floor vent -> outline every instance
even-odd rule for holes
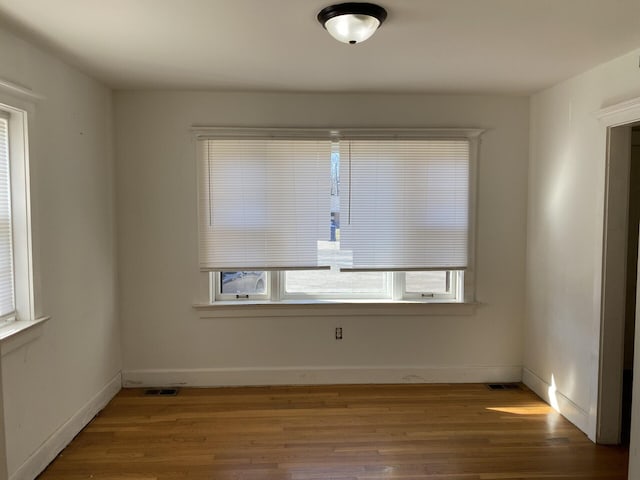
[[[163,389],[147,389],[144,391],[144,395],[147,396],[176,396],[178,393],[178,389],[174,388],[165,388]]]
[[[516,390],[520,389],[520,388],[519,384],[515,383],[500,383],[498,384],[487,384],[487,387],[491,390]]]

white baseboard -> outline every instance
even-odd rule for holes
[[[121,373],[118,373],[111,381],[75,414],[55,431],[8,479],[13,480],[32,480],[36,478],[92,419],[98,413],[103,409],[122,387]]]
[[[323,368],[314,367],[302,368],[232,368],[198,369],[136,370],[122,371],[124,388],[171,386],[200,387],[231,386],[290,385],[336,384],[381,384],[404,383],[459,383],[520,382],[522,377],[522,366],[495,366],[479,367],[369,367]]]
[[[583,409],[556,389],[554,390],[551,385],[547,383],[530,370],[523,368],[522,377],[523,383],[546,402],[559,412],[563,416],[586,434],[588,434],[588,425],[589,423],[588,412]]]

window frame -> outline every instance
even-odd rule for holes
[[[0,315],[0,326],[14,320],[16,316],[15,296],[16,298],[15,285],[14,259],[13,230],[13,216],[11,196],[13,191],[12,186],[11,171],[12,173],[11,163],[12,155],[10,150],[12,143],[10,140],[12,130],[10,123],[10,113],[0,107],[0,122],[6,123],[6,136],[7,144],[3,146],[7,153],[7,163],[8,183],[7,187],[8,205],[9,243],[9,255],[11,267],[10,283],[11,293],[11,302],[12,310],[7,313]]]
[[[425,139],[423,140],[466,139],[469,143],[469,173],[468,264],[466,270],[452,271],[452,291],[446,294],[431,292],[407,292],[404,272],[384,272],[390,279],[390,295],[383,298],[376,296],[359,296],[287,294],[283,291],[286,280],[284,276],[286,272],[268,272],[268,295],[250,295],[246,298],[229,298],[216,292],[219,282],[216,278],[217,272],[208,272],[207,278],[209,294],[208,304],[221,303],[225,304],[234,303],[241,304],[248,300],[252,303],[301,303],[367,301],[426,303],[458,303],[475,304],[476,215],[477,201],[477,167],[481,137],[485,130],[477,128],[376,128],[372,129],[360,128],[252,128],[195,126],[190,129],[196,140],[203,140],[221,138],[331,138],[333,142],[345,136],[351,139],[366,138],[371,139],[384,138]]]
[[[461,270],[449,270],[444,272],[449,276],[450,287],[448,292],[433,292],[427,291],[411,292],[407,291],[406,284],[406,272],[395,272],[398,284],[397,288],[399,292],[399,300],[428,301],[436,302],[439,301],[455,301],[463,297],[464,291],[464,276],[465,272]]]
[[[9,159],[12,227],[14,299],[15,305],[15,314],[0,323],[0,327],[11,327],[15,324],[35,321],[33,258],[31,223],[31,203],[29,161],[29,119],[34,109],[33,102],[19,98],[28,94],[13,95],[2,90],[12,90],[4,85],[0,85],[0,111],[8,118],[9,140]]]
[[[406,272],[379,272],[385,276],[386,291],[384,295],[379,295],[374,292],[354,294],[328,293],[309,294],[303,293],[285,293],[286,271],[265,271],[267,280],[265,294],[245,294],[241,295],[221,293],[221,272],[208,272],[209,292],[209,301],[212,305],[216,302],[236,303],[249,302],[262,302],[269,303],[274,302],[311,303],[321,301],[345,302],[354,301],[408,301],[424,303],[455,302],[463,303],[464,283],[464,271],[446,271],[451,277],[451,287],[449,292],[407,292],[406,287]]]

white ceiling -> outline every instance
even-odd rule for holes
[[[71,62],[117,89],[144,89],[148,88],[289,91],[341,91],[482,93],[526,94],[535,92],[640,46],[640,0],[382,0],[378,3],[388,9],[388,19],[369,41],[352,47],[333,40],[315,19],[318,11],[333,2],[318,0],[0,0],[0,16],[5,24],[53,49]]]

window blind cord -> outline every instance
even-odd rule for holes
[[[212,190],[209,186],[212,185],[212,181],[211,154],[210,150],[211,148],[211,142],[207,142],[207,164],[208,184],[209,205],[208,209],[209,213],[209,225],[213,228],[213,208],[210,206],[213,205],[213,197]]]
[[[351,151],[351,142],[349,142],[349,188],[348,209],[348,225],[351,225],[351,206],[352,186],[352,177],[351,172],[352,174]]]

